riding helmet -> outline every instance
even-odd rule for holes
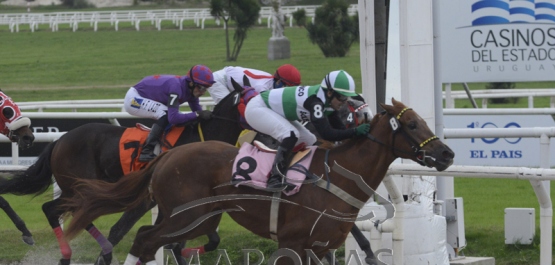
[[[278,79],[283,82],[286,86],[296,86],[300,85],[301,81],[301,77],[300,73],[297,68],[290,64],[284,64],[277,69],[275,75],[274,73],[274,78]]]
[[[359,95],[355,93],[355,85],[354,80],[351,75],[349,75],[346,71],[342,70],[336,70],[338,71],[333,71],[327,74],[323,80],[322,79],[321,87],[325,89],[330,89],[344,96],[351,97]]]
[[[192,67],[187,74],[191,80],[192,81],[197,84],[208,87],[213,86],[211,85],[215,83],[212,71],[207,66],[198,64]]]

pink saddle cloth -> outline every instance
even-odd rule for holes
[[[268,176],[274,161],[275,153],[260,150],[255,146],[245,142],[241,147],[234,161],[232,173],[232,182],[236,184],[236,186],[243,185],[253,186],[256,188],[265,189],[267,186]],[[295,188],[289,191],[283,191],[284,194],[288,196],[292,195],[298,192],[306,177],[305,171],[308,172],[314,154],[317,147],[313,146],[309,146],[308,149],[310,149],[309,153],[290,167],[286,174],[287,182],[295,185]]]

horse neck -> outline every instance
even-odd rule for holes
[[[360,175],[367,186],[376,191],[386,174],[389,167],[396,158],[391,147],[392,139],[392,132],[388,124],[373,124],[376,128],[370,133],[384,144],[377,143],[366,137],[349,140],[340,146],[330,150],[328,162],[333,172],[333,167],[337,164],[351,172]],[[330,174],[330,178],[332,183],[350,190],[348,192],[352,195],[365,201],[371,196],[354,185],[352,180],[338,174]]]
[[[223,120],[216,118],[209,119],[211,120],[201,122],[202,129],[204,136],[204,140],[216,140],[225,142],[231,144],[235,145],[242,129],[238,122],[227,120]]]

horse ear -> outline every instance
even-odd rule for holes
[[[246,75],[244,75],[243,78],[243,82],[244,86],[246,86],[251,87],[250,81]]]
[[[236,91],[240,93],[241,92],[245,89],[239,84],[231,77],[231,82],[235,90]]]
[[[386,112],[391,114],[392,112],[393,114],[393,106],[382,103],[379,103],[380,105]],[[394,100],[393,98],[392,100]]]

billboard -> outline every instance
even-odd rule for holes
[[[443,83],[472,82],[509,82],[550,81],[555,79],[555,0],[452,0],[448,1],[439,1],[440,18],[441,74]]]
[[[454,164],[459,165],[486,166],[507,166],[536,167],[540,166],[540,138],[469,138],[467,139],[447,139],[447,144],[456,152]],[[444,115],[444,126],[449,129],[464,128],[522,128],[545,127],[555,127],[555,123],[551,115]],[[555,153],[555,141],[552,137],[550,140],[550,154]],[[550,156],[550,166],[555,166],[555,156]]]

